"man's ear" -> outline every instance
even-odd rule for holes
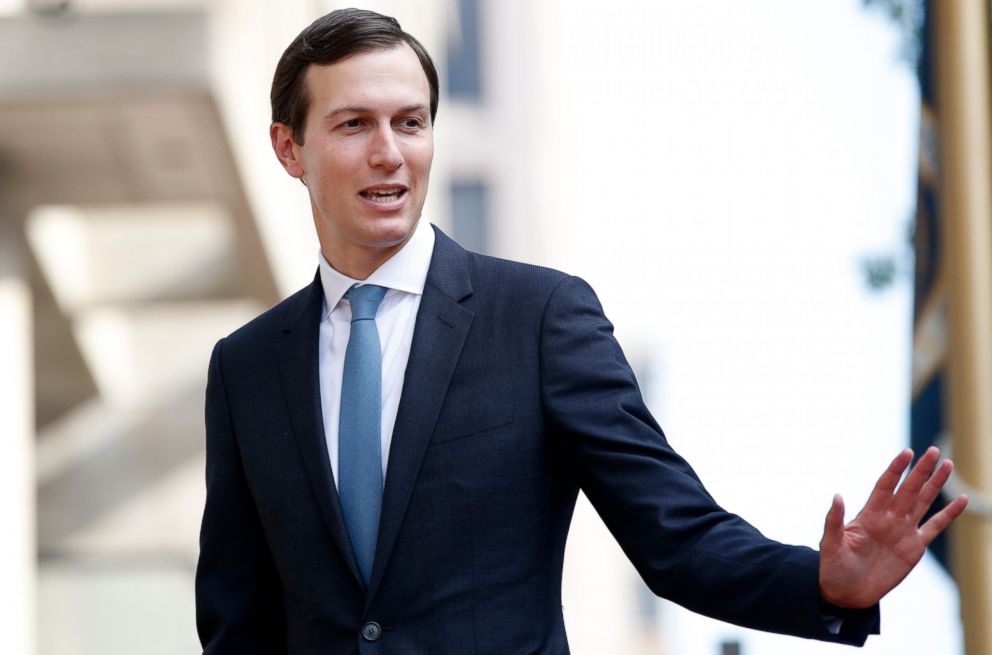
[[[284,123],[275,122],[270,127],[270,136],[273,149],[278,159],[289,175],[296,178],[302,178],[305,173],[299,154],[298,147],[293,138],[292,129]]]

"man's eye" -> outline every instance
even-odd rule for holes
[[[406,129],[418,129],[423,127],[423,122],[418,118],[406,118],[401,121],[401,126]]]
[[[361,127],[362,123],[361,119],[355,118],[346,121],[341,124],[341,126],[347,129],[356,129]]]

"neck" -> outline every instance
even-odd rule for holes
[[[353,279],[363,281],[399,251],[410,240],[408,239],[392,246],[380,248],[372,248],[350,249],[346,252],[341,252],[322,244],[321,252],[332,268],[344,275]]]

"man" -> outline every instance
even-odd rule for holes
[[[425,49],[393,20],[364,10],[339,10],[303,30],[282,56],[273,81],[271,143],[285,170],[307,187],[322,254],[315,282],[218,343],[211,361],[207,395],[207,488],[197,580],[197,624],[205,653],[501,653],[568,653],[559,596],[565,539],[578,489],[582,488],[653,592],[696,611],[745,626],[856,645],[878,630],[878,601],[916,565],[929,541],[963,511],[967,499],[960,497],[922,527],[917,524],[951,472],[930,449],[897,489],[912,453],[901,453],[881,477],[864,510],[845,527],[839,496],[827,516],[821,551],[775,543],[715,503],[686,462],[673,452],[640,398],[637,384],[591,289],[582,281],[558,272],[469,253],[420,219],[433,155],[432,127],[437,107],[437,74]]]

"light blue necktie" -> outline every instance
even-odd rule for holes
[[[338,489],[345,522],[360,571],[367,584],[370,578],[378,533],[383,486],[381,458],[381,349],[374,317],[387,289],[373,284],[352,287],[344,296],[350,302],[352,314],[351,330],[345,356],[340,405]]]

